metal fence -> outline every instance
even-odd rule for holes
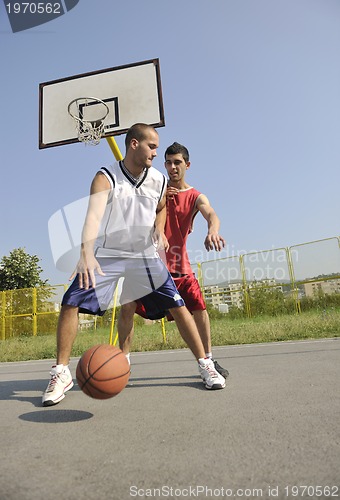
[[[291,311],[300,312],[304,297],[312,297],[321,292],[327,295],[336,294],[340,297],[340,237],[333,237],[287,247],[246,253],[241,255],[206,261],[192,264],[197,274],[207,303],[217,308],[222,312],[228,312],[232,308],[242,310],[246,317],[251,317],[254,312],[253,296],[255,292],[261,291],[276,290],[286,302],[290,301],[293,306]],[[55,332],[60,308],[61,298],[68,285],[55,285],[57,286],[4,291],[0,292],[0,339],[4,340],[11,337],[22,335],[49,334]],[[84,328],[97,326],[97,321],[101,326],[111,325],[110,342],[112,343],[117,294],[115,294],[111,314],[103,318],[80,318],[80,326]],[[164,321],[162,327],[164,334]]]
[[[243,308],[248,317],[252,317],[252,298],[258,290],[280,292],[282,298],[293,305],[294,312],[301,312],[301,306],[306,298],[314,298],[319,294],[340,294],[340,237],[334,237],[291,246],[261,251],[251,252],[237,256],[202,262],[197,264],[197,271],[202,289],[207,303],[226,311],[232,307]]]

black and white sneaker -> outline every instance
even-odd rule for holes
[[[210,390],[223,389],[225,386],[225,379],[219,374],[215,368],[214,363],[211,359],[207,358],[203,358],[205,359],[200,360],[198,364],[199,364],[199,369],[200,375],[206,388]]]

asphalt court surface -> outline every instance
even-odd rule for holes
[[[117,397],[104,401],[96,401],[84,395],[76,385],[59,405],[48,408],[41,407],[41,394],[47,386],[50,360],[0,364],[1,451],[0,466],[0,500],[48,500],[52,499],[125,500],[136,498],[308,498],[340,498],[340,339],[318,340],[237,346],[214,347],[214,354],[219,363],[231,372],[225,390],[207,391],[199,378],[196,363],[189,349],[131,354],[132,372],[128,386]],[[77,359],[73,358],[70,366],[74,376]]]

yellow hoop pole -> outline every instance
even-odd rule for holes
[[[122,160],[123,160],[123,157],[115,140],[114,137],[110,136],[112,137],[107,137],[106,139],[117,161]]]
[[[114,328],[115,314],[116,310],[116,306],[118,291],[118,286],[117,286],[115,291],[114,298],[114,304],[112,314],[109,343],[111,345],[116,345],[118,338],[118,332],[116,335],[113,341]],[[123,157],[115,140],[114,137],[110,136],[112,137],[107,137],[106,139],[117,161],[123,160]]]
[[[165,321],[163,317],[161,320],[161,326],[163,339],[163,343],[165,344],[167,343],[166,334]]]
[[[112,314],[110,331],[109,344],[112,345],[116,345],[118,334],[116,334],[116,336],[114,340],[114,342],[112,342],[114,330],[114,323],[115,319],[116,307],[118,292],[118,286],[117,284],[114,295],[114,300]]]
[[[114,339],[113,344],[115,346],[116,346],[118,339],[118,332],[117,332]]]

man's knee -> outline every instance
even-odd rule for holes
[[[173,307],[175,308],[170,308],[169,311],[173,318],[175,319],[179,318],[178,319],[187,317],[188,315],[191,316],[187,308],[183,305],[184,306]]]
[[[121,305],[120,314],[121,318],[125,318],[123,319],[129,318],[134,315],[137,306],[136,302],[132,302]]]

